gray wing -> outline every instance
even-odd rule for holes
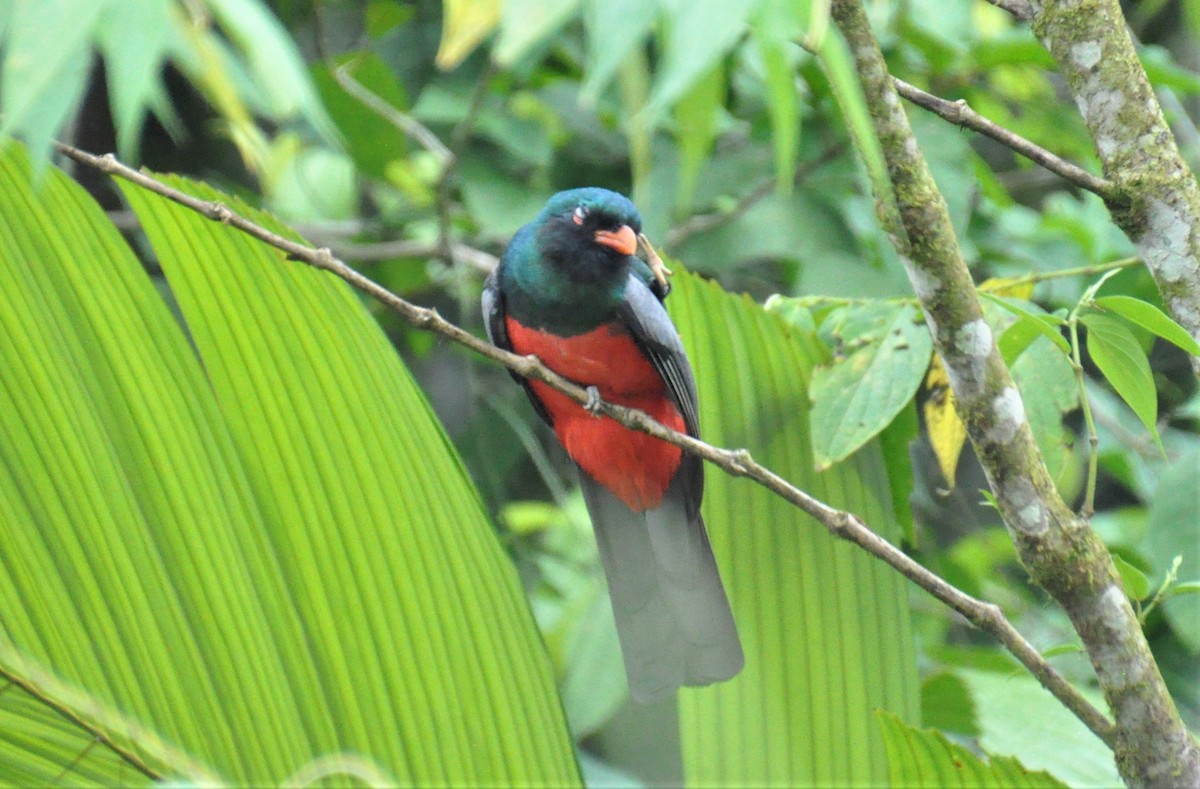
[[[502,264],[492,270],[486,279],[481,297],[481,304],[485,328],[489,341],[494,345],[505,350],[512,351],[512,346],[507,330],[505,305],[500,283]],[[509,369],[509,374],[523,387],[534,409],[545,422],[552,425],[552,420],[548,412],[533,391],[526,379]]]

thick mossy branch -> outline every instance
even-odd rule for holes
[[[1061,499],[1045,467],[1026,418],[1023,403],[988,327],[942,198],[919,149],[860,0],[832,0],[832,15],[850,47],[888,168],[904,238],[897,240],[909,275],[950,378],[961,415],[1022,560],[1033,578],[1065,608],[1084,644],[1115,716],[1117,766],[1130,785],[1200,785],[1200,753],[1182,724],[1121,585],[1108,552],[1085,520],[1076,516]],[[893,217],[883,217],[885,226],[894,226]]]
[[[1116,223],[1133,240],[1157,283],[1169,312],[1192,336],[1200,340],[1200,189],[1179,151],[1130,38],[1118,0],[1050,0],[1034,4],[1033,30],[1058,64],[1096,146],[1107,179],[1131,201],[1128,206],[1109,206]],[[1193,369],[1200,375],[1200,358],[1192,357]]]

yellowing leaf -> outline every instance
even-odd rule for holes
[[[978,289],[1000,296],[1005,296],[1027,300],[1032,297],[1034,283],[1027,280],[1023,281],[1019,278],[993,277],[980,284]]]
[[[950,488],[954,488],[956,477],[956,466],[966,439],[966,427],[957,414],[953,395],[946,372],[939,355],[935,354],[925,381],[929,396],[924,405],[924,413],[931,444],[946,482]]]
[[[501,5],[499,0],[446,0],[443,11],[444,15],[442,35],[435,61],[440,69],[449,70],[461,63],[496,26],[500,19]]]

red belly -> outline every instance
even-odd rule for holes
[[[588,474],[637,512],[658,507],[680,463],[681,449],[646,434],[626,428],[611,419],[593,417],[578,404],[541,382],[530,381],[531,387],[552,418],[557,437],[570,456]],[[524,355],[534,354],[553,371],[583,386],[595,385],[605,401],[642,410],[663,424],[681,432],[685,430],[684,418],[667,396],[664,381],[621,326],[605,325],[585,334],[567,338],[526,328],[510,317],[505,320],[514,352]]]

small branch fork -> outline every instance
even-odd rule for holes
[[[965,100],[951,101],[926,92],[894,76],[893,81],[897,91],[902,97],[956,125],[975,131],[994,140],[1081,188],[1095,193],[1113,207],[1128,205],[1128,197],[1111,182],[1095,175],[1039,146],[1027,139],[995,123],[971,109]]]
[[[813,517],[835,536],[853,542],[886,563],[985,632],[994,636],[1053,694],[1083,721],[1098,737],[1112,746],[1113,724],[1054,669],[1011,624],[998,606],[973,598],[937,576],[868,528],[857,516],[822,503],[754,460],[748,451],[719,448],[665,427],[641,411],[601,402],[598,409],[624,426],[647,433],[707,460],[732,475],[750,478]],[[135,184],[223,224],[229,225],[286,253],[289,257],[329,272],[399,313],[413,326],[436,333],[506,367],[527,378],[543,381],[582,405],[590,401],[587,390],[554,373],[533,356],[520,356],[496,347],[442,318],[436,310],[416,306],[372,281],[333,256],[328,249],[314,249],[282,237],[233,212],[223,204],[200,200],[166,185],[151,176],[120,163],[113,154],[98,156],[57,142],[56,149],[73,160]]]

